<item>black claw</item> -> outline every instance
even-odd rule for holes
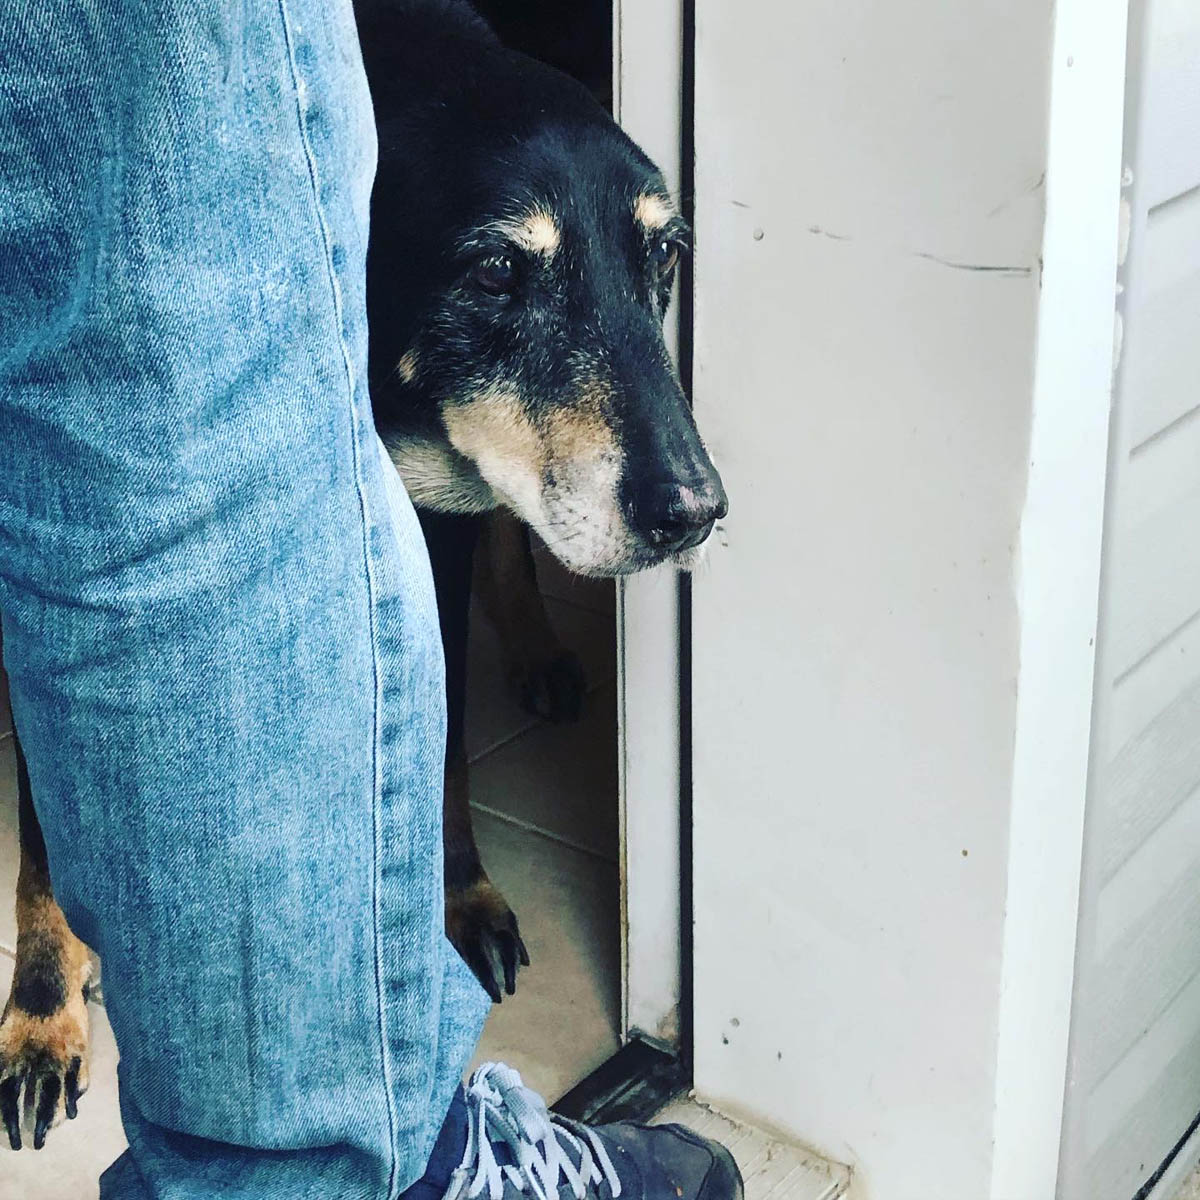
[[[47,1133],[53,1121],[62,1088],[61,1082],[57,1073],[47,1073],[43,1078],[37,1104],[34,1134],[34,1149],[39,1150],[44,1147]]]
[[[504,966],[505,988],[508,995],[515,995],[518,966],[529,966],[529,958],[526,948],[520,936],[516,915],[510,912],[507,931],[497,934],[500,956]]]
[[[529,967],[530,963],[528,952],[519,931],[519,925],[515,913],[509,913],[509,931],[515,946],[515,955],[521,966]]]
[[[19,1103],[23,1076],[15,1075],[0,1082],[0,1112],[8,1137],[11,1149],[19,1151],[22,1147],[20,1110]]]
[[[77,1115],[77,1107],[79,1096],[79,1074],[81,1067],[81,1059],[77,1056],[72,1061],[66,1074],[64,1087],[65,1097],[65,1114],[68,1120],[73,1120]]]
[[[500,957],[503,965],[505,991],[507,995],[511,996],[515,994],[517,965],[515,943],[510,934],[501,935]]]

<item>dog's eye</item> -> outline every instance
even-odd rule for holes
[[[472,276],[476,284],[489,295],[498,296],[511,294],[517,285],[517,269],[513,259],[505,254],[484,259],[473,267]]]
[[[675,267],[679,258],[679,247],[677,243],[668,239],[664,239],[657,244],[651,253],[651,263],[659,279],[666,277]]]

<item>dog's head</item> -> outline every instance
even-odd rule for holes
[[[584,574],[623,574],[668,561],[687,568],[726,507],[725,491],[697,431],[664,342],[663,318],[690,235],[656,169],[576,84],[519,56],[505,54],[502,61],[520,67],[520,88],[487,87],[493,110],[462,102],[392,129],[381,123],[381,171],[374,204],[371,278],[373,379],[378,423],[415,502],[444,511],[472,511],[503,503],[529,523],[564,564]]]

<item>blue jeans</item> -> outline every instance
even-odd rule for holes
[[[119,1047],[122,1113],[131,1148],[101,1181],[106,1200],[392,1198],[419,1176],[486,1014],[486,997],[443,937],[441,830],[443,671],[428,562],[413,511],[374,433],[367,390],[364,261],[376,142],[349,0],[42,0],[9,5],[0,26],[0,615],[13,703],[59,900],[75,931],[102,954],[108,1008]]]

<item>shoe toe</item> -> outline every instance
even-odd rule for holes
[[[629,1122],[604,1127],[598,1131],[621,1151],[614,1159],[628,1169],[636,1164],[636,1177],[641,1190],[628,1189],[639,1200],[742,1200],[743,1188],[740,1173],[729,1151],[723,1146],[707,1139],[680,1125],[642,1126]]]
[[[721,1143],[705,1138],[684,1126],[673,1124],[656,1128],[668,1128],[683,1142],[688,1142],[695,1148],[696,1156],[704,1152],[712,1161],[695,1194],[696,1200],[743,1200],[743,1180],[739,1169],[730,1151]]]

